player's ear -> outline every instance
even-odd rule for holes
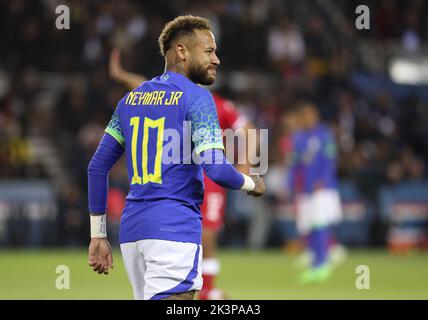
[[[187,48],[184,44],[180,43],[177,43],[175,47],[176,53],[180,60],[184,61],[186,60],[187,52],[188,49]]]

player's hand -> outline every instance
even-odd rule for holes
[[[250,176],[253,180],[255,184],[255,189],[251,191],[247,192],[247,194],[255,197],[259,197],[263,195],[266,189],[263,177],[261,177],[258,175],[250,175]]]
[[[124,70],[121,63],[121,50],[117,48],[114,48],[111,53],[110,55],[109,66],[109,73],[111,78],[117,81],[123,81],[122,77]]]
[[[112,250],[110,244],[106,238],[92,238],[89,246],[88,257],[88,263],[90,267],[99,274],[108,274],[111,267],[113,270],[113,263]]]

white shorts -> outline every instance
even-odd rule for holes
[[[201,244],[170,241],[154,239],[145,239],[139,241],[121,244],[120,246],[125,267],[130,282],[132,286],[135,299],[153,300],[164,299],[175,293],[181,293],[193,290],[200,290],[202,287],[202,274],[201,270],[202,252],[202,248]]]
[[[306,234],[313,229],[317,227],[333,225],[339,223],[342,219],[342,211],[339,193],[334,189],[321,189],[309,194],[305,194],[297,196],[297,225],[298,231],[302,234]]]

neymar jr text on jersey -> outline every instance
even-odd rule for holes
[[[133,105],[139,105],[143,106],[146,105],[157,106],[155,105],[164,106],[175,106],[179,104],[179,100],[182,96],[183,92],[181,91],[175,91],[169,92],[167,96],[165,91],[144,91],[146,92],[131,91],[126,99],[126,104]]]

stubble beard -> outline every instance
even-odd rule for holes
[[[210,77],[208,72],[209,68],[204,68],[202,65],[198,64],[193,64],[193,62],[190,66],[189,71],[189,76],[190,80],[198,84],[205,85],[210,85],[214,83],[215,81],[215,77]]]

